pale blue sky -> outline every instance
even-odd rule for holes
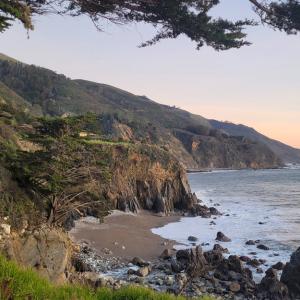
[[[300,36],[289,36],[266,27],[250,28],[248,39],[254,43],[252,46],[224,52],[218,52],[206,47],[196,52],[194,44],[184,37],[174,40],[164,41],[157,45],[140,50],[137,45],[151,37],[153,32],[151,27],[143,25],[135,25],[119,27],[104,23],[104,32],[98,32],[87,18],[72,18],[53,16],[48,16],[34,19],[36,28],[27,40],[26,31],[18,24],[0,36],[0,51],[25,62],[46,67],[73,78],[80,78],[110,84],[140,95],[145,95],[161,103],[175,105],[206,117],[246,124],[269,136],[300,148]],[[228,16],[255,16],[249,12],[247,1],[233,0],[222,0],[223,4],[216,13],[223,12]]]

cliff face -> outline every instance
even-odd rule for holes
[[[155,148],[147,148],[148,153],[143,153],[143,149],[131,150],[124,155],[121,149],[114,149],[113,157],[114,163],[112,169],[112,180],[107,189],[107,195],[114,205],[114,207],[123,210],[129,209],[136,212],[139,209],[145,209],[163,213],[169,213],[175,209],[182,210],[189,210],[197,201],[195,197],[191,192],[184,169],[176,160],[165,151]]]

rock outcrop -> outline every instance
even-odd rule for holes
[[[258,287],[258,298],[261,299],[283,300],[287,300],[290,299],[288,294],[288,290],[287,286],[278,280],[278,278],[277,271],[271,268],[266,271],[266,275],[262,280]]]
[[[151,153],[144,154],[133,151],[124,157],[122,154],[115,154],[115,163],[112,171],[113,179],[108,189],[107,195],[115,208],[125,210],[136,211],[140,209],[151,210],[160,213],[168,214],[176,209],[186,211],[191,209],[197,202],[197,198],[191,192],[185,172],[181,165],[174,158],[164,151],[159,149],[153,148]],[[155,155],[154,159],[149,155]],[[123,156],[124,160],[119,158]],[[120,152],[119,148],[116,152]]]
[[[288,288],[290,294],[292,298],[296,299],[300,298],[300,248],[298,248],[291,256],[290,262],[287,263],[283,270],[281,278],[281,282],[285,284]]]
[[[71,258],[73,250],[73,246],[66,233],[58,229],[44,227],[30,231],[26,231],[21,235],[14,233],[10,234],[6,234],[4,238],[0,241],[0,253],[4,254],[6,257],[17,262],[18,264],[36,269],[38,273],[52,281],[52,282],[60,284],[66,282],[68,275],[68,271],[72,269],[71,264]]]

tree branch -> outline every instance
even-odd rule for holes
[[[249,0],[254,6],[264,12],[269,15],[270,14],[272,14],[272,12],[266,7],[256,0]]]

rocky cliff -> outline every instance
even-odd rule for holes
[[[190,210],[197,200],[191,192],[184,169],[175,158],[165,151],[155,147],[151,147],[139,146],[141,147],[125,150],[120,147],[113,149],[113,161],[112,172],[113,178],[107,189],[107,195],[111,200],[115,207],[124,210],[129,209],[133,211],[140,209],[154,210],[155,212],[168,213],[175,210]]]
[[[13,226],[17,227],[23,222],[28,222],[33,226],[44,223],[62,225],[69,230],[73,225],[74,219],[87,215],[102,217],[111,209],[129,210],[135,212],[141,209],[167,214],[176,210],[190,212],[193,207],[197,206],[197,198],[191,192],[184,169],[175,157],[167,150],[155,145],[141,143],[108,141],[99,138],[89,129],[95,122],[94,116],[58,118],[48,119],[28,119],[26,124],[20,124],[16,118],[17,112],[12,109],[9,116],[1,117],[0,144],[1,151],[0,162],[0,171],[2,175],[0,179],[1,216],[9,216]]]

